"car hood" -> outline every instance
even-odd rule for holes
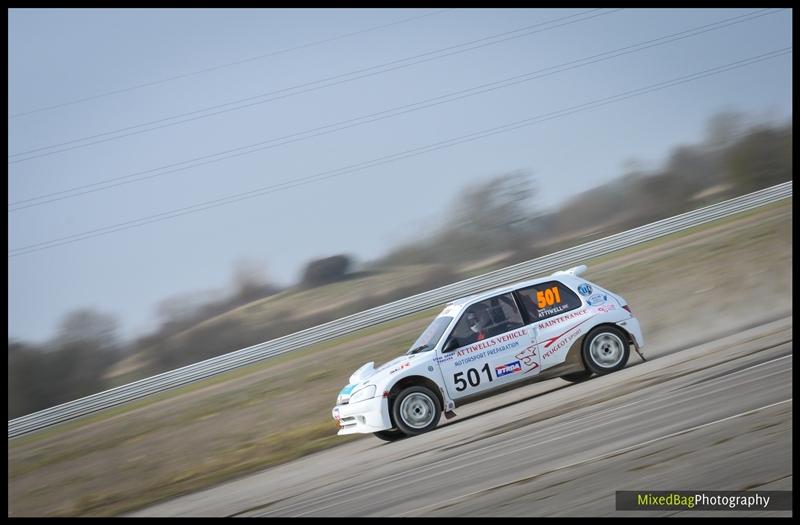
[[[371,377],[377,373],[385,370],[396,365],[399,365],[406,361],[412,361],[415,356],[402,355],[385,363],[378,368],[374,368],[374,362],[368,362],[358,369],[350,376],[349,381],[350,384],[357,384]]]

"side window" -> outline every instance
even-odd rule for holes
[[[498,296],[473,304],[464,312],[450,335],[449,340],[456,339],[456,349],[521,327],[524,323],[513,296],[511,293]]]
[[[580,307],[582,303],[579,297],[571,290],[559,281],[550,281],[522,289],[517,292],[522,304],[532,320],[537,321]]]

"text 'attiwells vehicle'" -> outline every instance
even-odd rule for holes
[[[339,394],[332,415],[341,425],[338,434],[373,433],[379,438],[389,441],[426,432],[436,427],[442,414],[450,419],[456,406],[536,381],[556,377],[576,382],[622,369],[628,361],[631,345],[641,355],[643,340],[639,322],[623,298],[579,277],[588,268],[583,265],[549,276],[495,289],[448,303],[405,354],[375,369],[373,361],[365,364],[349,378],[349,383]]]

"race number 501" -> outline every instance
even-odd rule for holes
[[[537,292],[537,296],[538,306],[540,309],[561,302],[559,293],[557,285],[545,290]]]
[[[476,387],[480,385],[481,379],[479,370],[471,367],[466,373],[467,380],[462,377],[466,372],[459,372],[454,374],[454,381],[457,391],[464,391],[467,387],[467,381],[468,381],[471,386]],[[493,380],[488,363],[487,362],[480,371],[485,372],[486,375],[489,382],[493,381]]]

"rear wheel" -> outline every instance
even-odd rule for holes
[[[610,325],[601,325],[592,330],[584,339],[583,348],[583,358],[588,369],[599,375],[611,373],[621,369],[626,365],[630,354],[630,349],[627,336],[620,328]]]
[[[437,425],[441,415],[441,407],[437,396],[428,388],[421,386],[411,386],[401,391],[394,400],[392,407],[392,418],[397,428],[407,435],[411,436],[421,434],[433,429]]]
[[[391,442],[407,437],[404,433],[398,429],[391,429],[373,433],[375,436],[382,440]]]
[[[583,371],[567,374],[560,377],[568,382],[577,383],[582,382],[589,379],[592,375],[592,370],[583,370]]]

